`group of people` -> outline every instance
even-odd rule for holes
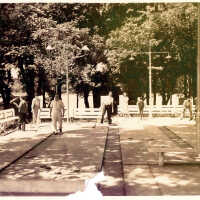
[[[102,112],[101,123],[103,123],[105,114],[107,112],[108,123],[111,124],[112,124],[112,121],[111,116],[114,109],[113,104],[113,99],[111,90],[108,94],[108,96],[102,103],[102,107],[101,105]],[[126,92],[124,92],[122,96],[121,103],[121,112],[123,117],[129,117],[129,112],[128,107],[129,97],[128,97]],[[137,103],[139,111],[140,116],[141,120],[143,117],[144,105],[144,101],[142,97],[138,97]]]
[[[124,117],[128,117],[130,116],[129,113],[128,107],[129,97],[128,97],[126,92],[124,92],[122,96],[120,104],[122,116]],[[140,118],[141,120],[143,117],[144,105],[144,101],[142,97],[138,97],[137,100],[137,104],[139,112]]]
[[[16,106],[18,110],[19,122],[19,130],[25,131],[25,125],[27,121],[28,105],[25,99],[25,97],[21,96],[19,98],[19,102],[17,104],[16,100],[18,100],[18,98],[13,99],[11,102],[12,103]],[[37,124],[39,119],[40,104],[40,100],[38,96],[35,96],[32,101],[31,107],[33,122],[35,124]]]
[[[181,115],[181,119],[185,118],[185,114],[187,110],[189,111],[190,119],[191,121],[193,118],[192,106],[193,106],[191,98],[185,98],[184,102],[183,103],[183,109]],[[127,115],[129,118],[128,103],[129,99],[126,93],[124,91],[121,101],[121,110],[122,116],[126,117]],[[142,97],[138,97],[137,101],[138,111],[139,109],[139,113],[141,120],[143,117],[144,105],[144,101]],[[195,98],[195,114],[197,110],[197,98]]]
[[[61,99],[59,99],[59,95],[56,94],[53,101],[51,102],[50,107],[50,116],[52,120],[53,130],[54,134],[58,134],[57,123],[58,123],[59,132],[62,133],[62,119],[64,115],[64,105]],[[25,131],[25,125],[27,121],[28,105],[24,98],[25,97],[20,96],[19,99],[19,101],[17,104],[16,100],[19,98],[16,98],[10,103],[12,103],[16,106],[18,110],[19,122],[19,130]],[[39,114],[41,106],[41,102],[39,97],[37,95],[33,98],[31,106],[32,117],[32,120],[33,124],[38,124],[39,122]]]
[[[62,133],[62,120],[64,116],[64,104],[61,99],[60,99],[58,94],[56,94],[53,101],[51,101],[50,106],[50,116],[52,120],[53,130],[54,134]],[[107,112],[107,117],[109,125],[110,124],[112,124],[112,119],[111,117],[114,110],[113,99],[112,92],[110,91],[107,96],[103,101],[101,105],[101,113],[102,111],[101,123],[103,124],[105,115]],[[14,102],[16,99],[12,100],[12,103],[18,108],[19,122],[19,129],[24,131],[25,129],[25,124],[27,119],[28,107],[27,103],[23,97],[18,98],[20,99],[19,103]],[[33,99],[31,104],[32,118],[34,124],[38,124],[39,120],[39,114],[41,106],[40,98],[36,95]],[[128,116],[129,118],[129,113],[128,106],[129,98],[125,92],[124,91],[121,101],[121,112],[124,117]],[[181,117],[181,119],[185,117],[185,114],[186,110],[189,110],[190,116],[191,121],[193,117],[192,112],[192,103],[191,99],[185,99],[184,103],[183,104],[183,109]],[[144,101],[142,97],[138,97],[137,102],[139,112],[141,120],[143,117],[144,105]],[[58,127],[57,129],[57,125],[58,123]]]
[[[64,116],[64,104],[61,99],[60,99],[58,94],[56,94],[53,101],[51,101],[50,106],[50,116],[52,120],[53,131],[55,134],[62,133],[62,120]],[[15,102],[17,98],[16,98],[11,102],[18,108],[19,122],[19,129],[23,131],[25,131],[25,125],[27,121],[28,105],[24,98],[24,97],[21,96],[18,103]],[[101,122],[103,125],[105,115],[107,112],[107,117],[109,125],[110,124],[112,124],[112,119],[111,117],[114,110],[112,93],[111,90],[108,94],[107,98],[104,99],[101,106],[102,117],[101,118]],[[36,94],[32,101],[31,107],[32,117],[32,122],[37,125],[39,122],[39,114],[41,106],[41,102],[39,97]],[[128,103],[129,99],[126,93],[123,94],[124,97],[123,104],[123,112],[124,116],[129,116],[128,111]],[[141,116],[141,119],[143,116],[144,103],[142,99],[142,98],[138,98],[138,105]],[[58,123],[58,127],[57,129],[57,125]]]

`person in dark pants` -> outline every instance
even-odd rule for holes
[[[102,105],[102,114],[101,123],[103,123],[105,114],[107,112],[108,123],[111,124],[112,124],[112,120],[111,117],[113,109],[113,101],[112,92],[109,92],[108,96],[107,97],[104,101]]]
[[[183,109],[181,117],[181,119],[185,118],[185,114],[186,110],[188,110],[190,114],[190,120],[194,119],[193,118],[192,111],[192,102],[190,98],[186,99],[185,98],[183,105]]]
[[[144,102],[142,98],[140,97],[138,97],[137,106],[138,104],[139,111],[140,119],[143,119],[144,103]]]
[[[20,96],[20,100],[19,105],[15,102],[12,103],[15,104],[18,109],[19,117],[20,121],[19,119],[19,130],[25,131],[26,115],[27,115],[28,107],[28,106],[25,100],[21,97]]]

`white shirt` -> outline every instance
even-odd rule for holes
[[[113,97],[108,96],[104,99],[103,104],[106,105],[112,105],[113,103]]]
[[[54,99],[51,103],[50,108],[51,106],[52,111],[52,115],[62,115],[62,111],[64,110],[64,105],[62,101],[60,100],[56,101]]]
[[[32,101],[32,107],[31,105],[33,111],[34,108],[35,109],[39,109],[40,107],[40,99],[37,97],[35,97]]]

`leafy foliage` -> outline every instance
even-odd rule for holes
[[[180,76],[184,75],[187,81],[191,82],[190,87],[180,91],[187,96],[196,96],[196,66],[197,44],[197,8],[195,4],[189,3],[184,3],[180,4],[155,4],[145,5],[145,9],[137,10],[139,16],[129,16],[124,24],[111,32],[107,41],[107,46],[111,50],[108,58],[110,65],[114,66],[113,72],[121,74],[122,68],[127,68],[131,65],[132,66],[131,77],[125,75],[121,75],[127,80],[122,79],[118,80],[124,82],[126,88],[130,88],[132,83],[128,83],[130,79],[134,79],[136,83],[147,86],[147,87],[143,87],[142,94],[147,93],[148,85],[147,85],[148,75],[146,75],[145,81],[143,76],[138,74],[138,68],[139,66],[144,73],[149,64],[148,55],[150,43],[151,41],[152,65],[156,67],[162,66],[165,70],[161,71],[153,71],[153,82],[152,84],[154,93],[160,93],[163,98],[163,104],[167,103],[170,96],[178,91],[180,92],[178,81]],[[135,91],[131,91],[128,93],[135,93],[135,96],[142,95],[139,88]],[[166,59],[167,54],[161,53],[162,52],[169,52],[171,59]],[[127,62],[131,57],[134,62]],[[184,87],[188,87],[186,83]]]
[[[0,92],[4,100],[5,107],[9,106],[13,85],[12,75],[10,77],[11,68],[7,68],[8,64],[12,64],[12,68],[19,69],[20,79],[28,95],[29,106],[35,92],[44,96],[46,92],[53,94],[55,86],[59,84],[59,92],[61,89],[61,85],[65,85],[67,68],[68,66],[71,90],[84,95],[86,107],[88,105],[87,98],[90,91],[93,91],[96,101],[95,106],[99,106],[99,95],[104,94],[110,89],[116,90],[116,96],[119,92],[119,87],[123,90],[127,91],[133,102],[136,101],[137,96],[148,95],[148,68],[149,59],[148,54],[150,42],[152,52],[170,52],[171,59],[166,59],[167,54],[152,53],[152,65],[155,67],[163,67],[163,71],[152,70],[152,81],[153,92],[162,94],[163,100],[163,105],[167,103],[171,95],[178,92],[182,92],[187,96],[196,96],[196,65],[197,43],[197,8],[195,3],[168,4],[170,3],[132,4],[123,3],[119,4],[61,4],[57,3],[37,4],[26,3],[28,4],[0,4],[0,69],[1,71]],[[181,86],[184,81],[184,87]]]

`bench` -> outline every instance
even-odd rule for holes
[[[139,114],[139,110],[137,105],[128,105],[128,109],[129,115],[134,116],[138,116]],[[147,116],[149,112],[147,108],[145,106],[143,113],[144,117],[146,114]],[[119,104],[118,108],[118,112],[119,116],[123,114],[122,111],[121,107],[120,106]]]
[[[97,120],[101,118],[102,113],[100,108],[85,108],[79,109],[81,108],[76,108],[74,109],[69,114],[69,118],[70,120],[77,119],[97,119]],[[40,120],[42,121],[47,120],[51,120],[50,113],[50,108],[41,108],[39,115]],[[64,115],[64,119],[67,119],[67,114],[68,116],[67,109],[68,108],[65,108]]]
[[[195,153],[194,149],[192,148],[183,148],[175,146],[175,145],[171,140],[170,142],[174,144],[166,144],[165,140],[164,142],[163,140],[162,143],[160,143],[153,141],[149,141],[146,145],[148,152],[158,153],[156,154],[158,154],[158,164],[159,166],[163,166],[164,165],[165,157],[165,153]]]
[[[11,109],[1,110],[0,113],[0,126],[2,130],[4,130],[9,127],[9,126],[14,124],[17,123],[18,123],[19,119],[19,117],[15,115],[15,111],[12,107]]]
[[[102,114],[101,109],[99,108],[85,108],[79,109],[81,108],[76,108],[74,109],[73,118],[76,119],[95,119],[97,120],[101,118]]]
[[[156,105],[152,106],[152,114],[154,117],[159,116],[171,116],[172,112],[171,108],[167,106],[154,106]],[[139,116],[139,110],[137,105],[129,105],[128,108],[129,114],[133,116]],[[145,106],[143,111],[143,115],[146,116],[150,115],[149,114],[149,110],[150,108],[149,106]],[[118,106],[118,112],[120,116],[122,114],[122,110],[120,106]]]
[[[51,120],[50,112],[50,108],[41,108],[39,114],[39,118],[41,122],[47,120]],[[63,119],[67,119],[68,113],[67,112],[67,108],[64,108],[64,115]],[[69,119],[70,121],[73,117],[72,113],[70,111],[69,115]]]
[[[157,106],[159,105],[153,105],[152,108],[152,116],[157,117],[157,116],[170,117],[175,117],[180,116],[183,110],[183,105],[176,105],[178,106],[170,105],[163,105]],[[137,105],[128,105],[128,110],[130,115],[137,116],[139,115],[139,110]],[[149,105],[146,105],[144,108],[143,114],[144,116],[148,116],[149,114],[149,109],[150,109]],[[122,110],[119,104],[118,109],[118,114],[120,115],[122,114]],[[189,112],[188,109],[185,113],[185,116],[189,117]],[[195,112],[195,105],[193,105],[192,110],[194,114]]]

